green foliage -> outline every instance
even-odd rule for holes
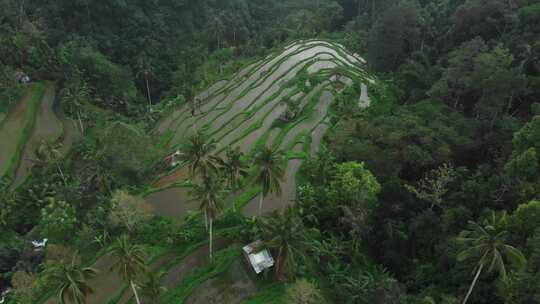
[[[284,304],[288,303],[286,296],[286,284],[274,284],[265,287],[264,289],[258,291],[256,295],[241,302],[241,304]]]
[[[526,199],[530,199],[536,197],[540,191],[538,187],[538,183],[540,179],[539,168],[540,164],[537,154],[540,149],[539,140],[540,142],[540,116],[536,116],[520,130],[514,134],[513,145],[514,148],[511,156],[505,166],[505,171],[508,176],[515,181],[517,185],[517,189],[522,197]]]
[[[135,127],[124,123],[117,122],[109,126],[103,133],[99,140],[100,147],[99,154],[100,163],[117,179],[117,184],[136,184],[142,181],[147,177],[146,174],[155,160],[157,151],[153,148],[153,144],[150,138]]]
[[[234,245],[217,252],[216,253],[211,261],[205,265],[196,269],[188,276],[183,279],[181,283],[167,291],[163,296],[161,300],[162,304],[183,303],[188,298],[196,287],[203,282],[220,274],[227,270],[232,263],[240,257],[240,248]]]
[[[305,229],[297,210],[290,206],[282,214],[275,212],[269,216],[262,219],[259,224],[264,236],[265,246],[269,247],[277,254],[274,269],[275,275],[278,280],[287,280],[293,279],[297,276],[299,264],[306,256],[307,252],[307,240],[310,233],[313,234],[315,232]]]
[[[61,242],[65,242],[69,239],[67,236],[72,234],[75,229],[77,224],[77,220],[74,207],[64,201],[58,201],[53,198],[48,198],[48,204],[41,210],[41,214],[39,226],[44,236],[51,239],[52,241]]]
[[[376,200],[376,195],[380,192],[381,187],[374,176],[365,167],[364,163],[349,162],[345,163],[339,164],[336,167],[336,174],[331,184],[330,196],[334,202],[341,202],[349,205],[360,204],[373,204]]]
[[[290,285],[287,289],[287,295],[288,303],[293,304],[320,304],[325,303],[324,299],[319,289],[313,284],[305,279],[300,279]]]
[[[418,43],[420,33],[418,27],[419,19],[418,10],[414,5],[403,2],[384,11],[374,24],[369,34],[368,52],[370,60],[375,68],[381,71],[387,72],[399,66],[407,55],[414,45]]]
[[[56,293],[56,297],[59,303],[67,303],[82,304],[86,302],[86,297],[94,291],[89,285],[87,281],[95,275],[97,271],[92,268],[79,266],[75,256],[69,264],[58,264],[49,266],[45,271],[45,276],[54,287],[55,285]]]
[[[533,236],[534,233],[537,228],[540,227],[540,201],[535,200],[524,204],[519,205],[517,209],[511,214],[509,228],[513,235],[518,236],[520,240],[525,240],[529,237]]]

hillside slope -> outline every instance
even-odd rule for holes
[[[358,105],[364,107],[369,106],[370,101],[367,92],[368,85],[374,84],[375,80],[367,74],[364,68],[365,61],[356,54],[351,54],[340,45],[320,40],[308,40],[295,42],[244,68],[228,81],[220,81],[210,87],[195,98],[197,106],[193,114],[189,104],[180,107],[159,122],[155,131],[161,134],[170,131],[173,135],[169,144],[171,151],[175,150],[187,136],[202,128],[217,144],[217,153],[222,155],[227,147],[238,148],[248,156],[252,156],[259,146],[264,145],[284,151],[287,156],[287,164],[282,197],[268,196],[264,201],[265,212],[281,209],[295,198],[295,175],[301,163],[301,159],[308,153],[314,153],[319,149],[321,138],[329,127],[329,110],[337,94],[348,87],[354,87],[358,92]],[[162,177],[154,183],[154,187],[165,189],[161,191],[155,191],[146,198],[158,214],[177,217],[183,215],[188,210],[196,208],[197,204],[189,201],[187,188],[170,186],[179,185],[187,178],[186,168],[179,168]],[[240,205],[246,215],[255,215],[257,210],[255,201],[243,201]],[[296,103],[297,111],[293,119],[283,120],[288,107],[285,103]]]

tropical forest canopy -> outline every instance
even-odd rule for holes
[[[238,303],[432,303],[525,304],[540,303],[540,0],[57,0],[41,1],[1,0],[0,13],[0,292],[9,288],[8,303],[53,303],[60,298],[76,303],[135,303],[141,297],[159,303],[197,303],[211,278],[224,278],[241,260],[241,246],[262,238],[277,263],[262,276],[251,277],[254,292]],[[321,47],[335,65],[328,69],[298,68],[291,79],[276,79],[268,86],[280,100],[272,109],[286,109],[267,124],[257,113],[263,109],[250,78],[272,79],[285,59],[258,71],[257,64],[282,53],[297,42],[298,51]],[[255,101],[226,120],[212,117],[203,99],[228,94],[245,83],[244,95]],[[198,203],[180,219],[153,212],[147,201],[167,190],[179,204]],[[181,281],[161,288],[168,280],[168,267],[200,249],[211,254]],[[322,111],[317,102],[332,93],[322,118],[326,132],[316,154],[307,149],[316,142],[302,126]],[[109,271],[115,275],[118,287],[100,298],[91,278]],[[288,186],[296,193],[288,207],[261,215],[262,209],[290,192]],[[40,119],[47,100],[58,127],[41,129]],[[232,148],[260,127],[283,133],[261,132],[245,150]],[[94,269],[105,256],[118,262],[105,270]],[[49,239],[45,251],[34,250],[30,241]],[[357,106],[367,86],[371,103],[369,107]],[[294,158],[302,161],[294,175],[287,172]],[[17,75],[28,75],[32,83],[23,85]],[[315,65],[318,59],[301,59],[302,64]],[[253,215],[243,212],[254,200]],[[295,102],[297,96],[305,96],[306,103]],[[172,171],[170,159],[181,168]],[[289,146],[287,134],[296,135]],[[167,255],[172,260],[158,264]]]

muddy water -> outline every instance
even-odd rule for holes
[[[338,65],[335,63],[331,61],[327,60],[320,60],[308,67],[308,73],[312,74],[324,69],[329,69],[336,68]]]
[[[321,145],[321,142],[324,135],[329,128],[329,124],[322,122],[324,123],[319,124],[313,131],[311,137],[312,139],[310,149],[311,154],[313,155],[317,154],[320,149]]]
[[[278,69],[271,74],[260,86],[251,90],[244,96],[235,102],[229,111],[223,114],[214,121],[210,129],[217,129],[226,124],[238,113],[261,105],[265,102],[267,102],[270,97],[279,92],[281,86],[274,83],[279,79],[279,83],[284,83],[293,78],[310,60],[305,60],[313,57],[326,56],[325,54],[317,55],[317,51],[313,54],[310,53],[310,49],[290,57],[281,64]]]
[[[25,93],[21,100],[12,108],[0,126],[0,177],[6,173],[12,159],[17,151],[17,145],[23,133],[24,122],[28,114],[28,110],[31,103],[35,88],[35,84],[27,88]]]
[[[247,266],[240,260],[236,260],[226,272],[215,278],[213,278],[203,283],[195,289],[185,302],[187,304],[239,304],[245,299],[256,293],[257,289],[254,283],[249,276]]]
[[[306,130],[310,130],[314,128],[326,115],[328,111],[329,106],[333,101],[334,97],[330,92],[324,91],[321,96],[319,101],[314,108],[314,112],[312,116],[308,119],[304,121],[299,124],[293,129],[289,131],[283,140],[280,146],[280,149],[284,149],[301,133]]]
[[[190,211],[197,210],[199,207],[199,203],[190,199],[189,192],[190,188],[180,187],[175,187],[150,194],[145,197],[146,202],[154,209],[154,213],[166,217],[175,218],[177,219],[186,215]]]
[[[295,175],[301,164],[301,160],[297,159],[292,159],[288,161],[286,172],[285,171],[284,179],[281,183],[282,195],[283,196],[279,197],[273,193],[264,198],[263,202],[262,213],[268,213],[277,210],[283,210],[286,206],[291,204],[294,202],[296,195],[296,184]],[[242,211],[245,216],[258,216],[259,200],[259,196],[257,196],[248,203]]]
[[[218,91],[224,88],[228,81],[224,80],[220,80],[213,84],[204,91],[198,94],[196,98],[199,99],[203,102],[209,98]]]
[[[286,109],[286,105],[279,105],[272,110],[272,111],[264,120],[262,126],[244,138],[233,145],[235,147],[240,147],[241,151],[245,153],[253,148],[261,136],[263,136],[272,125]],[[292,97],[293,100],[297,100],[301,98],[300,107],[304,107],[306,103],[308,103],[310,98],[321,88],[323,84],[312,90],[308,95],[304,96],[303,93],[299,93]],[[267,146],[271,147],[276,137],[279,133],[278,129],[272,131],[267,141]]]
[[[51,141],[57,140],[62,134],[62,126],[60,122],[53,111],[53,106],[56,94],[55,91],[55,86],[51,84],[47,86],[42,99],[40,107],[37,113],[35,124],[31,134],[23,149],[22,157],[16,172],[13,184],[13,187],[19,187],[29,175],[31,169],[35,163],[34,160],[37,158],[35,152],[42,140]]]
[[[269,128],[273,121],[279,118],[280,114],[285,110],[286,106],[279,104],[282,98],[290,93],[292,89],[285,89],[275,98],[268,102],[254,114],[251,118],[244,120],[239,124],[235,126],[233,131],[229,133],[218,142],[221,147],[226,147],[232,142],[238,139],[243,133],[247,129],[266,115],[261,126],[248,135],[245,140],[241,140],[244,144],[252,146],[261,135]]]

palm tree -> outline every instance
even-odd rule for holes
[[[219,162],[219,158],[210,154],[215,149],[216,145],[214,140],[207,140],[207,139],[204,133],[197,131],[196,133],[190,136],[185,144],[181,147],[180,152],[181,152],[180,159],[189,166],[190,172],[193,178],[198,172],[204,177],[208,176],[213,171],[214,173],[217,169],[217,165]]]
[[[498,216],[494,212],[481,224],[469,220],[469,230],[464,230],[456,240],[467,247],[457,255],[457,261],[464,261],[473,258],[477,259],[476,273],[465,298],[462,303],[466,303],[484,267],[489,266],[488,272],[497,271],[502,280],[506,281],[506,269],[504,256],[512,264],[519,269],[523,269],[526,263],[526,259],[520,251],[514,247],[505,243],[508,233],[503,226],[505,219],[505,214]]]
[[[213,222],[217,215],[223,208],[223,199],[224,195],[223,182],[218,176],[208,176],[203,179],[202,185],[194,185],[193,189],[190,194],[194,199],[200,201],[200,208],[203,212],[207,229],[209,232],[209,253],[210,259],[212,258],[213,244]]]
[[[59,263],[50,267],[45,270],[45,276],[49,282],[53,282],[53,284],[57,286],[56,291],[58,301],[62,304],[66,304],[66,298],[70,304],[82,304],[86,303],[86,299],[89,294],[93,293],[93,289],[88,285],[88,280],[94,276],[97,272],[96,270],[90,267],[81,267],[77,262],[77,255],[74,255],[70,264]]]
[[[231,189],[236,189],[241,187],[241,178],[246,177],[248,173],[247,170],[247,166],[242,159],[244,155],[238,148],[234,149],[228,148],[226,151],[226,159],[221,162],[221,165],[226,176],[228,183],[228,187]]]
[[[227,181],[228,188],[232,191],[239,189],[242,185],[241,179],[248,175],[247,166],[243,160],[244,154],[237,148],[235,149],[227,148],[226,153],[226,160],[220,160],[220,164],[223,174]],[[235,204],[233,204],[233,211],[236,211]]]
[[[137,276],[146,270],[144,261],[146,255],[144,249],[139,245],[131,245],[126,235],[121,235],[108,250],[108,254],[116,259],[115,263],[111,266],[111,270],[116,271],[124,281],[129,282],[135,297],[137,304],[140,304],[140,300],[136,289],[135,280]]]
[[[161,279],[165,272],[148,272],[147,275],[146,280],[142,283],[140,287],[142,295],[149,299],[154,303],[159,303],[159,300],[162,294],[166,292],[167,289],[161,285]]]
[[[306,231],[300,218],[293,207],[289,206],[282,213],[275,211],[269,216],[261,219],[259,222],[265,238],[265,245],[270,248],[277,250],[277,256],[275,270],[276,278],[281,279],[285,270],[289,279],[293,279],[298,259],[305,256],[306,248]]]
[[[81,73],[76,71],[66,86],[62,91],[62,101],[65,104],[69,104],[72,110],[71,111],[77,113],[77,117],[79,122],[79,126],[83,135],[84,133],[84,127],[82,122],[81,113],[81,109],[83,105],[89,98],[90,94],[90,90],[86,82],[82,78]]]
[[[262,188],[259,201],[259,216],[262,212],[262,205],[264,198],[270,193],[274,193],[280,196],[281,194],[281,187],[280,183],[283,179],[284,171],[282,164],[282,160],[281,153],[274,151],[270,148],[264,146],[255,157],[254,163],[257,167],[256,183],[260,185]]]
[[[145,54],[140,54],[142,55],[138,56],[136,64],[138,71],[136,76],[138,77],[142,75],[144,79],[146,87],[148,103],[149,107],[150,111],[152,107],[152,103],[150,91],[149,78],[153,76],[153,72],[151,59]]]
[[[36,150],[36,155],[40,163],[46,164],[55,165],[65,185],[67,185],[66,179],[60,165],[63,156],[61,151],[62,145],[61,143],[55,143],[44,140],[41,140],[40,144]]]

